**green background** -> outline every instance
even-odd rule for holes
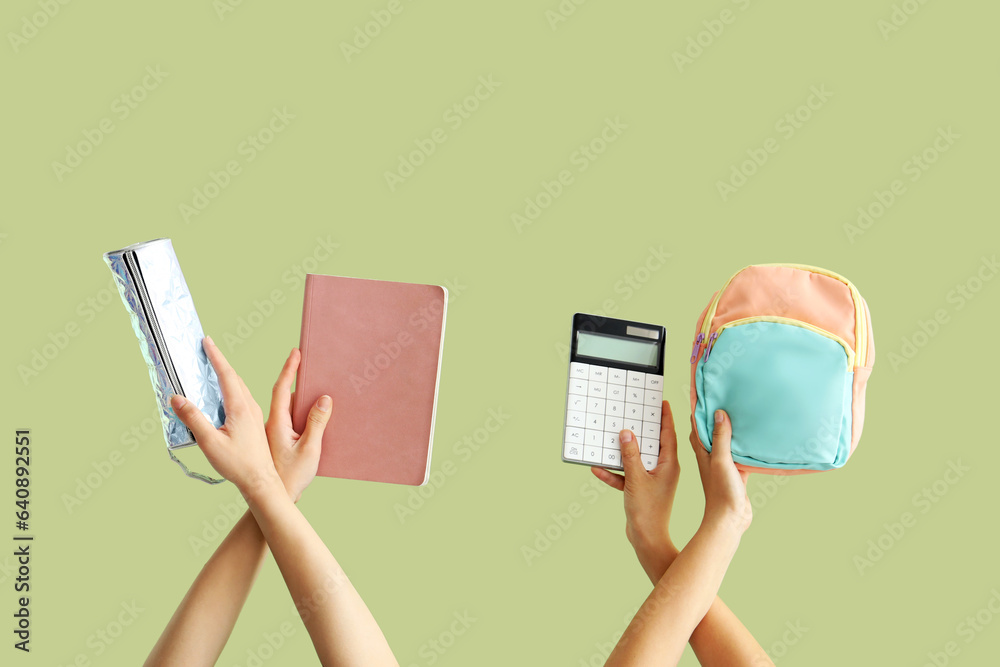
[[[163,5],[108,0],[67,3],[32,34],[36,2],[17,0],[3,7],[0,259],[4,292],[3,437],[11,444],[14,428],[32,428],[33,653],[1,648],[4,664],[68,665],[81,653],[99,665],[136,665],[146,655],[210,552],[190,544],[239,495],[230,484],[212,487],[185,478],[168,459],[153,423],[152,395],[135,339],[100,253],[140,240],[171,236],[207,332],[221,341],[277,289],[282,300],[245,340],[221,347],[264,406],[288,349],[298,343],[302,290],[286,273],[307,264],[314,272],[452,286],[432,469],[452,460],[458,470],[404,523],[393,508],[409,499],[410,488],[319,479],[299,504],[373,610],[402,666],[432,664],[426,647],[463,611],[478,619],[434,665],[593,664],[651,589],[625,538],[620,494],[586,491],[593,475],[559,458],[571,314],[614,307],[618,316],[667,327],[666,395],[686,425],[688,360],[697,314],[732,272],[751,262],[790,261],[824,266],[852,279],[871,305],[878,358],[869,387],[865,436],[846,469],[775,484],[752,478],[755,512],[720,594],[780,664],[919,664],[954,640],[961,651],[949,664],[984,665],[999,649],[1000,620],[968,635],[957,627],[998,589],[994,470],[1000,462],[994,425],[998,280],[959,302],[956,293],[997,250],[997,6],[981,2],[905,3],[914,14],[887,36],[878,25],[894,14],[891,2],[610,3],[586,2],[552,28],[557,1],[489,3],[409,1],[350,62],[340,47],[389,3],[243,2],[221,15],[209,0]],[[268,561],[219,664],[240,666],[287,619],[296,630],[265,664],[319,664],[272,559]],[[697,528],[704,499],[682,428],[682,478],[671,527],[682,544]],[[724,202],[716,185],[771,137],[780,148]],[[202,212],[186,221],[179,208],[232,159],[242,168]],[[574,501],[585,512],[529,566],[521,552]],[[447,138],[393,191],[384,175],[439,127]],[[106,117],[115,128],[61,181],[52,166]],[[517,229],[511,218],[565,169],[573,179],[530,225]],[[511,418],[467,461],[453,447],[501,407]],[[906,189],[860,236],[845,230],[896,178]],[[275,107],[295,117],[251,162],[239,144],[268,125]],[[907,161],[931,148],[941,128],[960,135],[915,182],[905,171]],[[775,124],[807,102],[813,86],[833,94],[789,137]],[[117,450],[124,461],[80,504],[67,508],[65,500]],[[599,136],[608,118],[626,127],[583,172],[576,151]],[[457,128],[444,115],[475,91],[481,76],[499,84]],[[121,119],[114,101],[141,84],[148,66],[167,76]],[[143,611],[110,646],[94,639],[133,600]],[[18,373],[68,326],[76,331],[35,376]],[[0,608],[9,620],[15,603],[9,557],[0,575]],[[856,563],[880,538],[892,548],[861,573]],[[673,58],[701,34],[702,53],[680,69]],[[659,271],[642,273],[651,246],[671,255]],[[909,510],[917,521],[897,540],[886,529]],[[310,265],[320,237],[340,245],[331,257]],[[952,486],[942,481],[950,461],[972,468]],[[931,336],[913,336],[941,309],[947,319]],[[936,483],[945,491],[925,506],[913,497]],[[809,629],[792,645],[782,644],[787,623]],[[1,479],[13,482],[13,450],[8,447]],[[648,278],[636,291],[622,288],[625,275]],[[12,533],[13,488],[3,496]],[[923,344],[905,359],[906,340]]]

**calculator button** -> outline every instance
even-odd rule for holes
[[[585,428],[586,413],[581,411],[571,411],[573,410],[567,412],[567,421],[566,426],[578,428]]]
[[[586,396],[578,395],[570,395],[568,398],[568,409],[570,410],[585,411],[588,399]]]
[[[602,414],[605,412],[605,407],[606,401],[602,398],[587,398],[587,407],[586,411],[589,413]]]
[[[589,364],[577,362],[571,362],[570,367],[570,377],[574,379],[586,380],[589,379]]]
[[[643,401],[646,406],[660,406],[662,403],[662,391],[646,389],[644,399]]]
[[[603,450],[602,461],[603,465],[616,466],[621,466],[620,456],[620,452],[616,450],[605,449]]]
[[[584,446],[583,449],[584,453],[583,460],[589,463],[600,463],[602,459],[602,448],[599,446]]]
[[[602,414],[597,414],[587,413],[586,420],[587,418],[586,429],[590,430],[603,431],[604,427],[605,416]]]
[[[642,462],[645,469],[649,471],[655,468],[657,461],[657,457],[649,455],[643,455],[639,456]]]
[[[605,414],[620,417],[624,414],[625,403],[620,401],[607,400],[606,405]]]
[[[619,450],[620,449],[618,433],[614,432],[606,431],[605,433],[604,448],[609,449]]]
[[[644,388],[645,384],[645,372],[628,371],[626,384],[630,387],[635,387]]]
[[[608,378],[607,380],[609,384],[621,385],[625,385],[627,372],[621,369],[609,368],[608,373]]]
[[[603,431],[597,430],[586,429],[584,433],[584,444],[588,446],[595,446],[599,448],[603,445]]]
[[[566,442],[564,449],[564,458],[571,459],[579,461],[583,459],[583,446],[580,444],[570,442]]]
[[[584,441],[584,429],[569,427],[566,429],[565,442],[568,443],[582,445]]]
[[[627,389],[625,387],[609,383],[607,387],[607,395],[610,400],[624,401],[626,396]]]
[[[663,387],[663,376],[647,373],[645,376],[645,388],[662,391]]]
[[[616,436],[621,429],[623,422],[622,418],[613,416],[606,416],[605,421],[605,431],[614,433]]]
[[[589,370],[589,379],[592,381],[607,383],[608,367],[592,365]]]
[[[642,431],[642,422],[638,420],[630,420],[626,419],[624,423],[623,430],[630,430],[634,435],[638,436]]]
[[[642,421],[645,406],[638,403],[626,403],[625,406],[624,415],[627,419],[631,419],[637,421]]]
[[[606,395],[606,384],[592,381],[588,383],[588,388],[587,392],[589,396],[594,397],[604,398]]]
[[[660,424],[656,422],[643,421],[643,432],[641,436],[658,439],[660,431]]]
[[[643,403],[645,390],[640,387],[630,387],[626,389],[626,401],[639,404]]]
[[[580,395],[587,395],[588,391],[588,381],[585,379],[580,379],[572,378],[569,383],[569,394]]]
[[[639,438],[640,446],[640,452],[643,454],[648,454],[654,456],[658,456],[659,450],[659,443],[658,438],[648,437]]]
[[[661,420],[662,403],[659,403],[654,406],[650,405],[645,406],[643,412],[643,421],[652,422],[654,421],[659,424]]]

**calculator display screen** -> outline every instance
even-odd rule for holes
[[[577,347],[577,354],[584,356],[654,367],[658,365],[658,358],[659,344],[618,337],[578,332]]]

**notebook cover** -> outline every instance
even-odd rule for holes
[[[333,413],[324,434],[321,457],[317,474],[322,476],[415,485],[425,485],[429,475],[448,290],[441,286],[306,274],[300,346],[302,356],[297,376],[293,410],[293,427],[301,433],[311,406],[325,393],[333,397]]]

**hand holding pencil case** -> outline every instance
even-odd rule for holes
[[[193,434],[179,419],[170,405],[170,397],[176,392],[194,403],[217,429],[225,423],[225,412],[217,376],[203,349],[202,342],[204,335],[192,298],[170,240],[161,238],[104,253],[103,257],[113,274],[146,364],[156,400],[169,455],[188,476],[213,484],[225,481],[190,471],[174,454],[175,450],[197,444]]]

